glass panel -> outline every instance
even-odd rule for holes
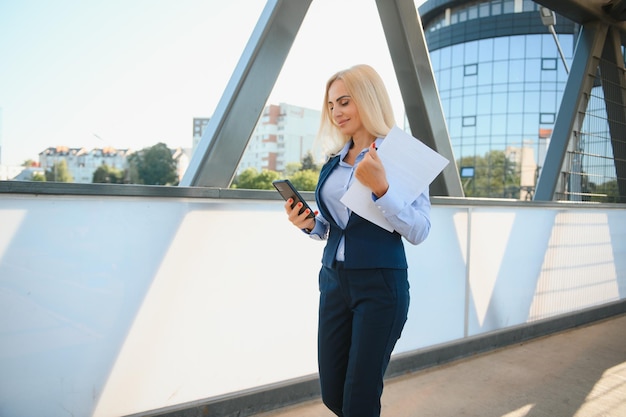
[[[537,10],[537,7],[533,0],[523,0],[523,12],[529,12]]]
[[[536,112],[539,107],[540,93],[538,92],[526,92],[524,95],[524,112],[529,113]]]
[[[479,62],[484,62],[493,60],[494,48],[494,39],[485,39],[478,41],[479,56],[478,57]]]
[[[533,138],[537,137],[539,128],[539,124],[538,115],[535,113],[531,114],[525,114],[524,117],[523,134],[526,136],[524,137]]]
[[[525,42],[526,40],[524,36],[515,36],[510,38],[510,51],[509,55],[510,59],[523,59],[525,56]]]
[[[551,88],[554,88],[555,82],[557,79],[557,75],[558,75],[557,71],[551,70],[543,70],[541,74],[541,79],[542,83],[548,82],[549,83]]]
[[[545,91],[541,93],[540,112],[545,113],[554,113],[556,110],[556,97],[557,93],[554,91]],[[547,123],[545,122],[542,121],[542,123]]]
[[[508,59],[509,55],[509,38],[505,37],[501,37],[494,39],[494,60],[503,60]]]
[[[467,10],[465,9],[458,11],[458,14],[459,22],[463,22],[467,21],[468,16],[467,14]]]
[[[491,146],[491,150],[495,150],[502,149],[506,143],[506,135],[500,135],[494,134],[490,143]],[[490,149],[487,149],[486,152],[490,150]]]
[[[541,59],[527,59],[525,63],[525,74],[524,74],[526,82],[529,83],[539,82],[541,79]]]
[[[440,50],[441,57],[440,58],[440,64],[442,69],[450,67],[452,62],[452,48],[448,47],[447,47]]]
[[[502,14],[502,5],[501,0],[492,0],[491,16],[492,14],[493,16]]]
[[[476,119],[476,134],[483,137],[488,138],[490,131],[491,117],[488,115],[484,115],[482,116],[477,116]]]
[[[448,122],[448,126],[450,130],[450,133],[451,137],[459,137],[461,134],[461,125],[462,119],[459,117],[453,117],[452,114],[456,114],[455,113],[451,113],[451,117],[450,115]]]
[[[454,89],[461,88],[463,85],[463,80],[464,76],[463,75],[464,67],[462,66],[459,66],[452,68],[451,75],[451,88]]]
[[[475,63],[478,59],[478,42],[474,41],[465,44],[465,61],[463,61],[467,64]]]
[[[526,35],[526,58],[538,58],[542,56],[541,46],[542,40],[543,35]]]
[[[486,3],[481,3],[479,6],[479,17],[483,18],[484,17],[488,17],[490,14],[490,3],[488,2],[484,2]]]
[[[509,61],[501,61],[499,62],[494,62],[493,69],[493,81],[495,85],[499,83],[504,84],[508,82],[508,73]]]
[[[491,131],[493,135],[502,135],[506,134],[507,117],[504,113],[499,115],[494,115],[492,116],[492,120]]]
[[[510,91],[508,99],[508,109],[507,109],[509,113],[522,113],[523,109],[524,99],[524,94],[519,92],[514,93]]]
[[[493,114],[497,114],[495,113],[501,114],[506,112],[507,100],[507,94],[505,93],[494,93],[492,96],[492,108]]]
[[[476,19],[478,16],[478,9],[477,5],[470,5],[468,8],[468,17],[471,21],[471,19]]]
[[[508,114],[507,131],[508,136],[509,134],[509,141],[513,140],[512,139],[511,135],[521,135],[521,132],[523,120],[523,114]]]
[[[509,83],[523,83],[525,78],[525,68],[523,60],[511,60],[509,67]]]
[[[505,14],[509,14],[514,13],[514,4],[515,0],[504,0],[503,5],[503,13]]]
[[[558,57],[558,50],[555,42],[552,36],[542,36],[542,42],[541,57]]]
[[[464,81],[464,87],[467,88],[475,88],[475,87],[477,84],[477,80],[478,80],[476,75],[472,75],[470,76],[465,76]]]
[[[455,97],[450,100],[450,115],[451,117],[455,117],[461,115],[463,111],[463,99],[460,97]]]
[[[478,78],[478,85],[491,85],[493,78],[493,70],[492,72],[493,65],[490,63],[479,63]]]
[[[438,77],[438,84],[440,91],[446,91],[450,90],[451,85],[450,82],[450,76],[451,72],[448,68],[444,70],[440,71],[440,75]]]
[[[468,115],[472,115],[476,114],[476,104],[477,100],[475,94],[466,94],[463,98],[463,114]]]
[[[479,94],[477,97],[476,114],[481,115],[489,115],[491,112],[491,108],[492,100],[491,95],[483,94]]]

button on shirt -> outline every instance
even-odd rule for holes
[[[415,244],[421,243],[428,235],[430,228],[430,202],[427,188],[414,202],[404,202],[394,193],[393,184],[391,184],[384,196],[374,200],[376,205],[398,233],[405,237],[410,243]],[[325,203],[332,217],[341,228],[345,229],[349,219],[351,212],[340,200],[354,180],[354,171],[369,149],[369,147],[362,150],[355,159],[354,165],[350,165],[343,160],[354,143],[350,140],[341,151],[339,155],[340,161],[327,178],[320,191],[320,197]],[[312,238],[320,240],[327,238],[330,227],[327,220],[319,213],[316,217],[316,224],[310,234]],[[337,251],[336,261],[345,261],[345,242],[342,237]],[[374,146],[379,147],[383,139],[377,138]]]

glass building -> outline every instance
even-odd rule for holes
[[[563,94],[568,75],[567,62],[571,60],[578,25],[559,16],[556,20],[557,42],[541,19],[539,5],[530,0],[451,1],[429,0],[419,8],[434,72],[454,152],[467,196],[531,199]]]

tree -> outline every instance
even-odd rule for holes
[[[32,176],[31,177],[31,181],[40,182],[46,182],[46,179],[45,174],[44,174],[40,172],[33,172]]]
[[[285,165],[284,174],[286,177],[290,177],[294,175],[298,171],[302,170],[302,163],[300,162],[290,162]]]
[[[290,178],[291,181],[296,188],[297,189],[303,191],[315,191],[318,180],[319,172],[308,169],[306,170],[301,170],[293,174]]]
[[[492,150],[483,157],[477,156],[473,156],[461,158],[458,162],[458,166],[474,166],[474,177],[469,179],[464,179],[463,186],[466,197],[514,198],[519,198],[520,194],[520,178],[516,164],[508,159],[503,151],[496,150]]]
[[[315,162],[313,155],[311,151],[308,151],[306,155],[303,157],[301,170],[319,171],[319,168]]]
[[[124,182],[124,171],[111,167],[105,164],[103,164],[97,168],[93,175],[92,179],[92,183],[111,183],[120,184]]]
[[[176,163],[169,148],[163,143],[159,143],[151,147],[145,148],[140,151],[130,155],[128,159],[130,167],[130,179],[132,183],[151,185],[178,185],[178,176],[176,170]]]
[[[319,169],[315,163],[311,152],[308,152],[301,162],[291,162],[287,164],[283,173],[270,170],[264,170],[260,173],[253,167],[248,168],[235,178],[230,188],[251,189],[274,189],[272,182],[280,178],[288,178],[298,190],[305,191],[313,191],[316,187],[319,175]]]
[[[621,202],[620,199],[619,189],[617,180],[611,180],[598,185],[589,182],[590,188],[589,192],[596,194],[601,194],[592,196],[590,199],[591,201],[600,202],[618,203]],[[601,197],[600,195],[605,194]]]
[[[277,171],[265,170],[259,173],[255,168],[251,167],[245,170],[239,175],[238,175],[233,183],[232,188],[247,189],[264,189],[269,190],[274,189],[272,182],[280,178],[282,176]]]
[[[51,182],[73,182],[73,178],[69,171],[67,163],[64,159],[54,163],[50,169],[45,171],[45,177],[46,181]]]

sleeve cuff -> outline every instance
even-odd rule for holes
[[[379,209],[386,217],[396,215],[403,209],[406,204],[402,200],[394,191],[391,186],[387,191],[382,197],[378,198],[372,193],[372,198],[375,204]]]
[[[314,228],[310,230],[306,229],[302,229],[303,232],[309,235],[312,239],[317,240],[322,240],[326,239],[327,235],[327,225],[322,221],[316,218],[316,220]]]

